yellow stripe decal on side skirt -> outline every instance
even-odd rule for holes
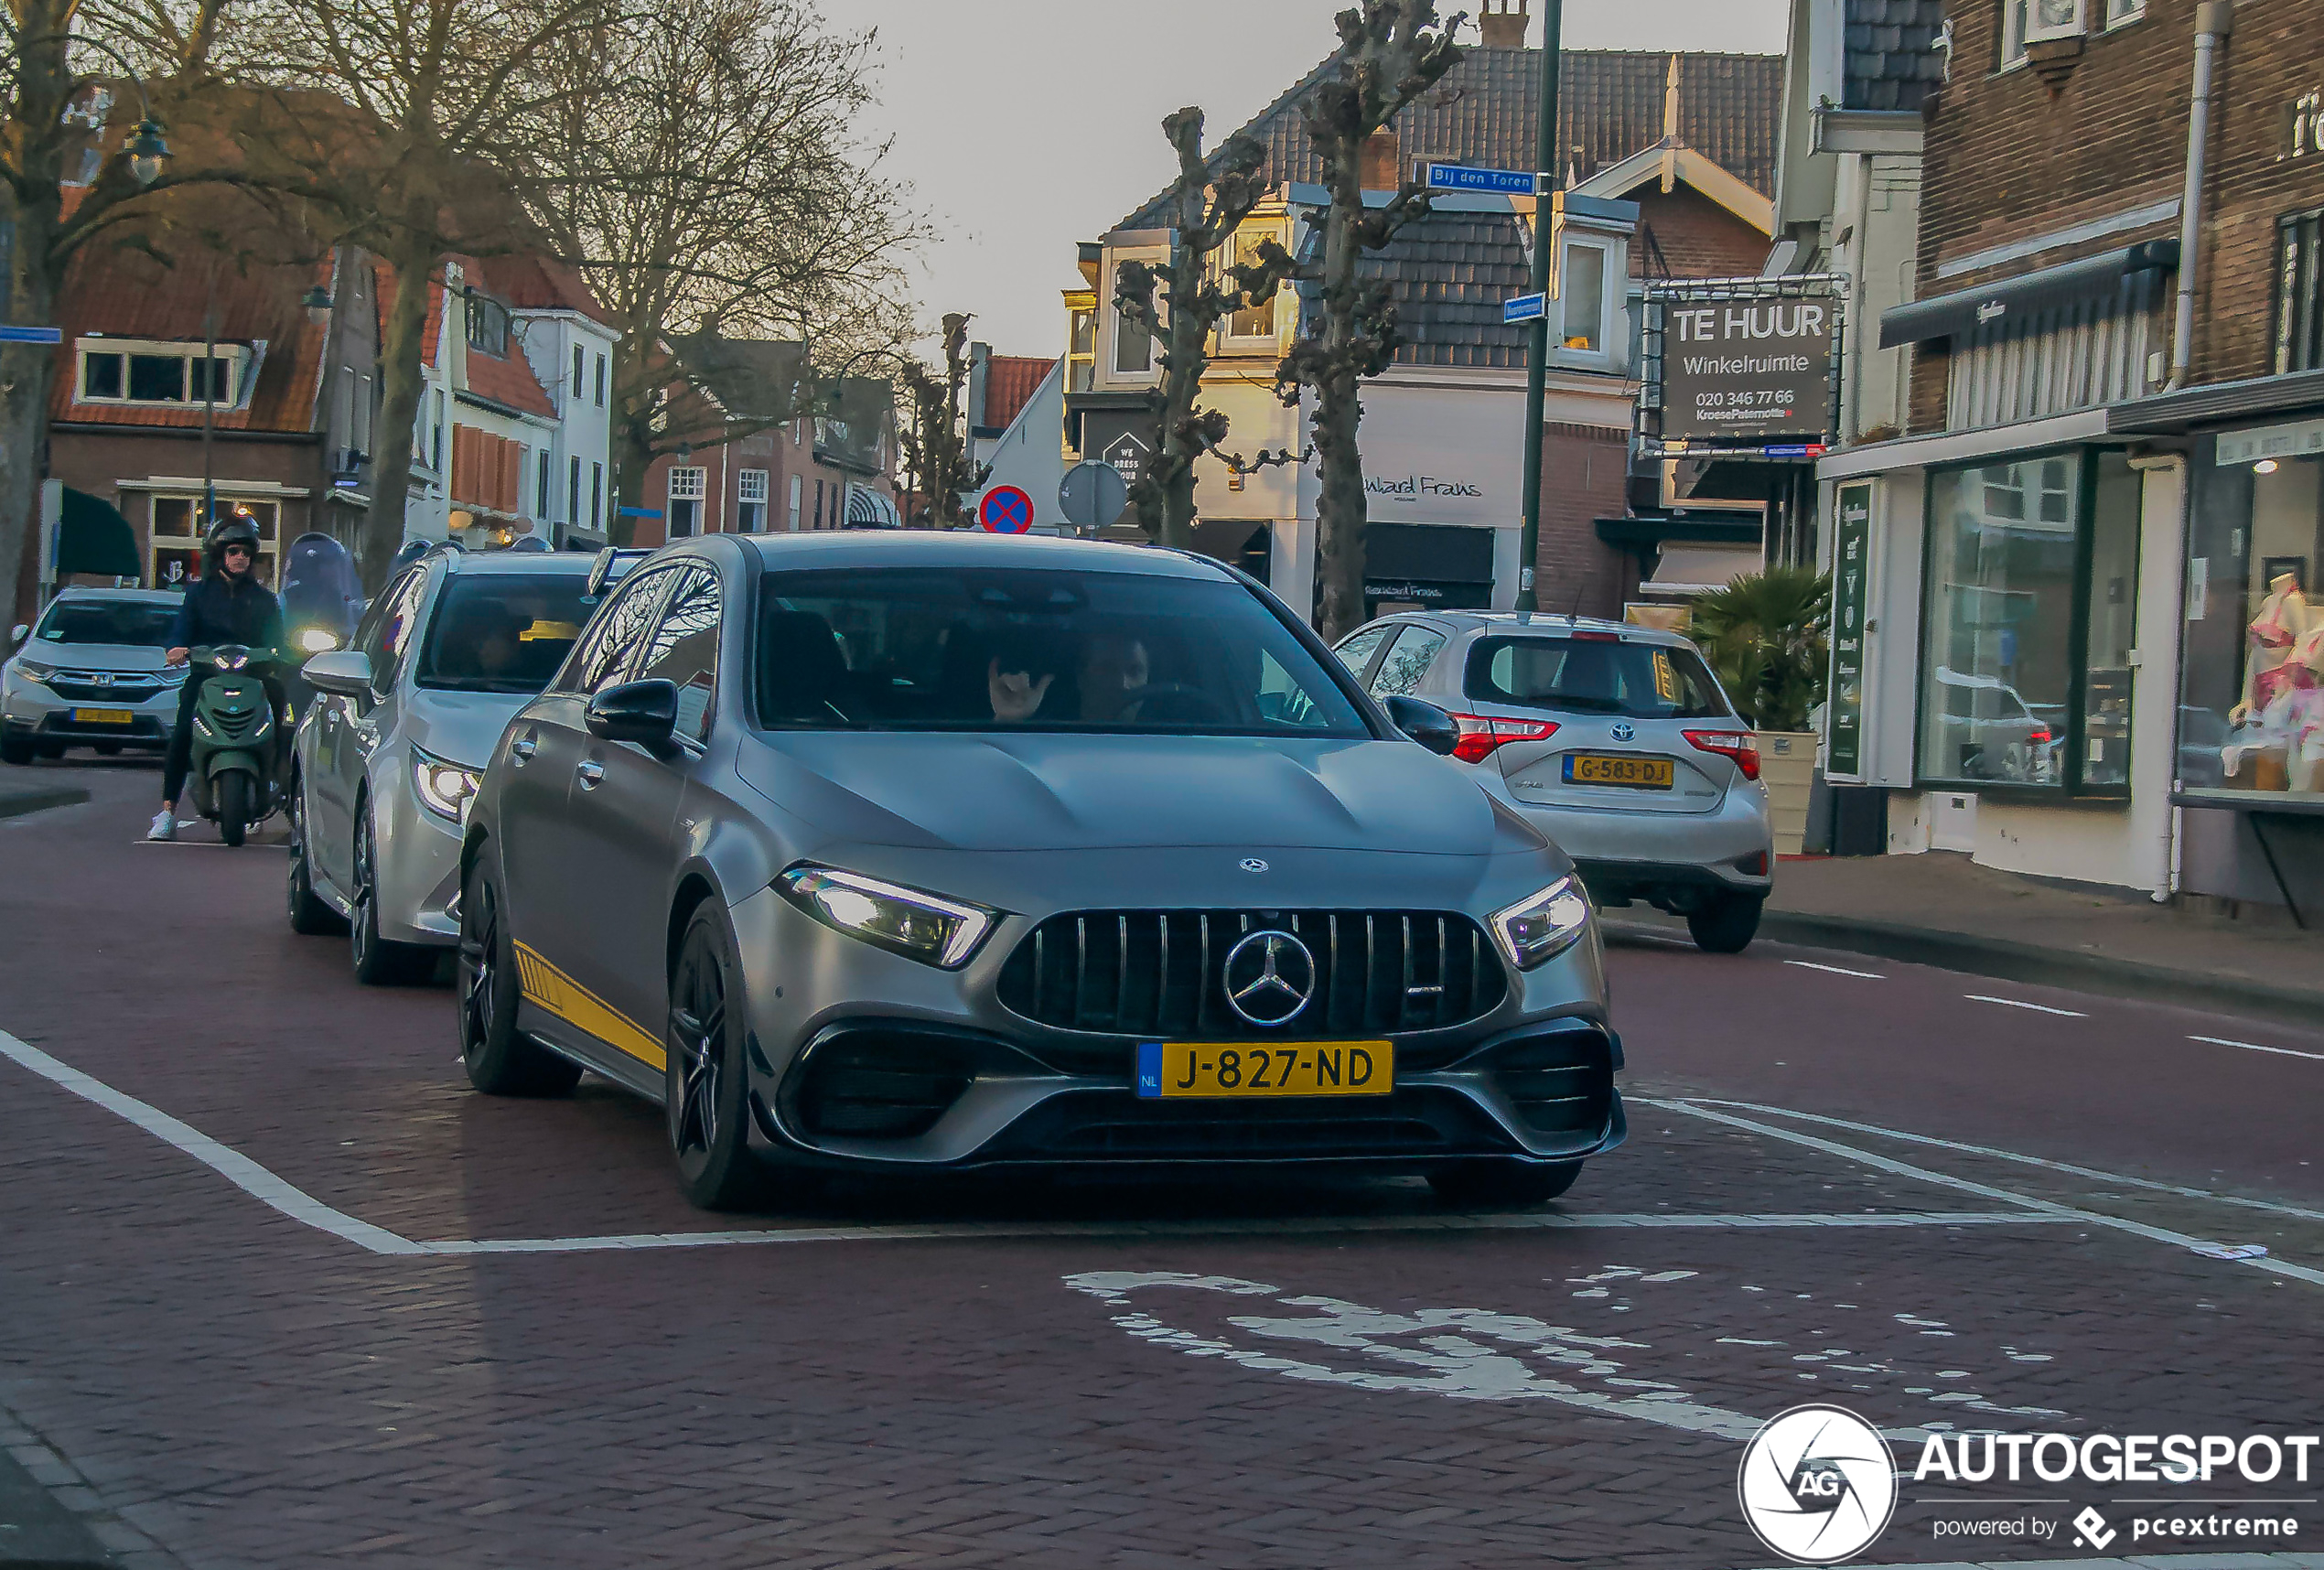
[[[667,1057],[663,1044],[521,942],[514,945],[523,998],[562,1020],[658,1070],[666,1069]]]

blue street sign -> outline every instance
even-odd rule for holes
[[[61,330],[55,327],[29,327],[0,325],[0,342],[6,342],[55,345],[61,342]]]
[[[1457,190],[1515,196],[1532,196],[1536,194],[1536,176],[1530,172],[1490,169],[1433,163],[1427,166],[1427,188],[1434,190]]]
[[[1504,302],[1504,325],[1512,325],[1543,319],[1546,317],[1546,296],[1543,294],[1533,294],[1511,298]]]

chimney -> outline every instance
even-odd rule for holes
[[[1483,12],[1479,18],[1483,45],[1488,48],[1523,48],[1525,45],[1529,18],[1529,0],[1482,0]]]

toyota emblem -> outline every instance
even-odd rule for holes
[[[1296,936],[1273,930],[1246,935],[1229,951],[1221,974],[1230,1007],[1247,1023],[1263,1027],[1281,1027],[1297,1016],[1311,1001],[1318,980],[1314,956]]]
[[[1636,727],[1626,722],[1613,724],[1609,730],[1610,738],[1619,743],[1630,743],[1636,738]]]

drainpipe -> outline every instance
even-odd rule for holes
[[[2198,283],[2202,201],[2211,122],[2211,101],[2217,59],[2233,29],[2233,0],[2203,0],[2197,8],[2195,60],[2183,198],[2178,296],[2171,371],[2165,391],[2176,391],[2185,384],[2190,367]]]

